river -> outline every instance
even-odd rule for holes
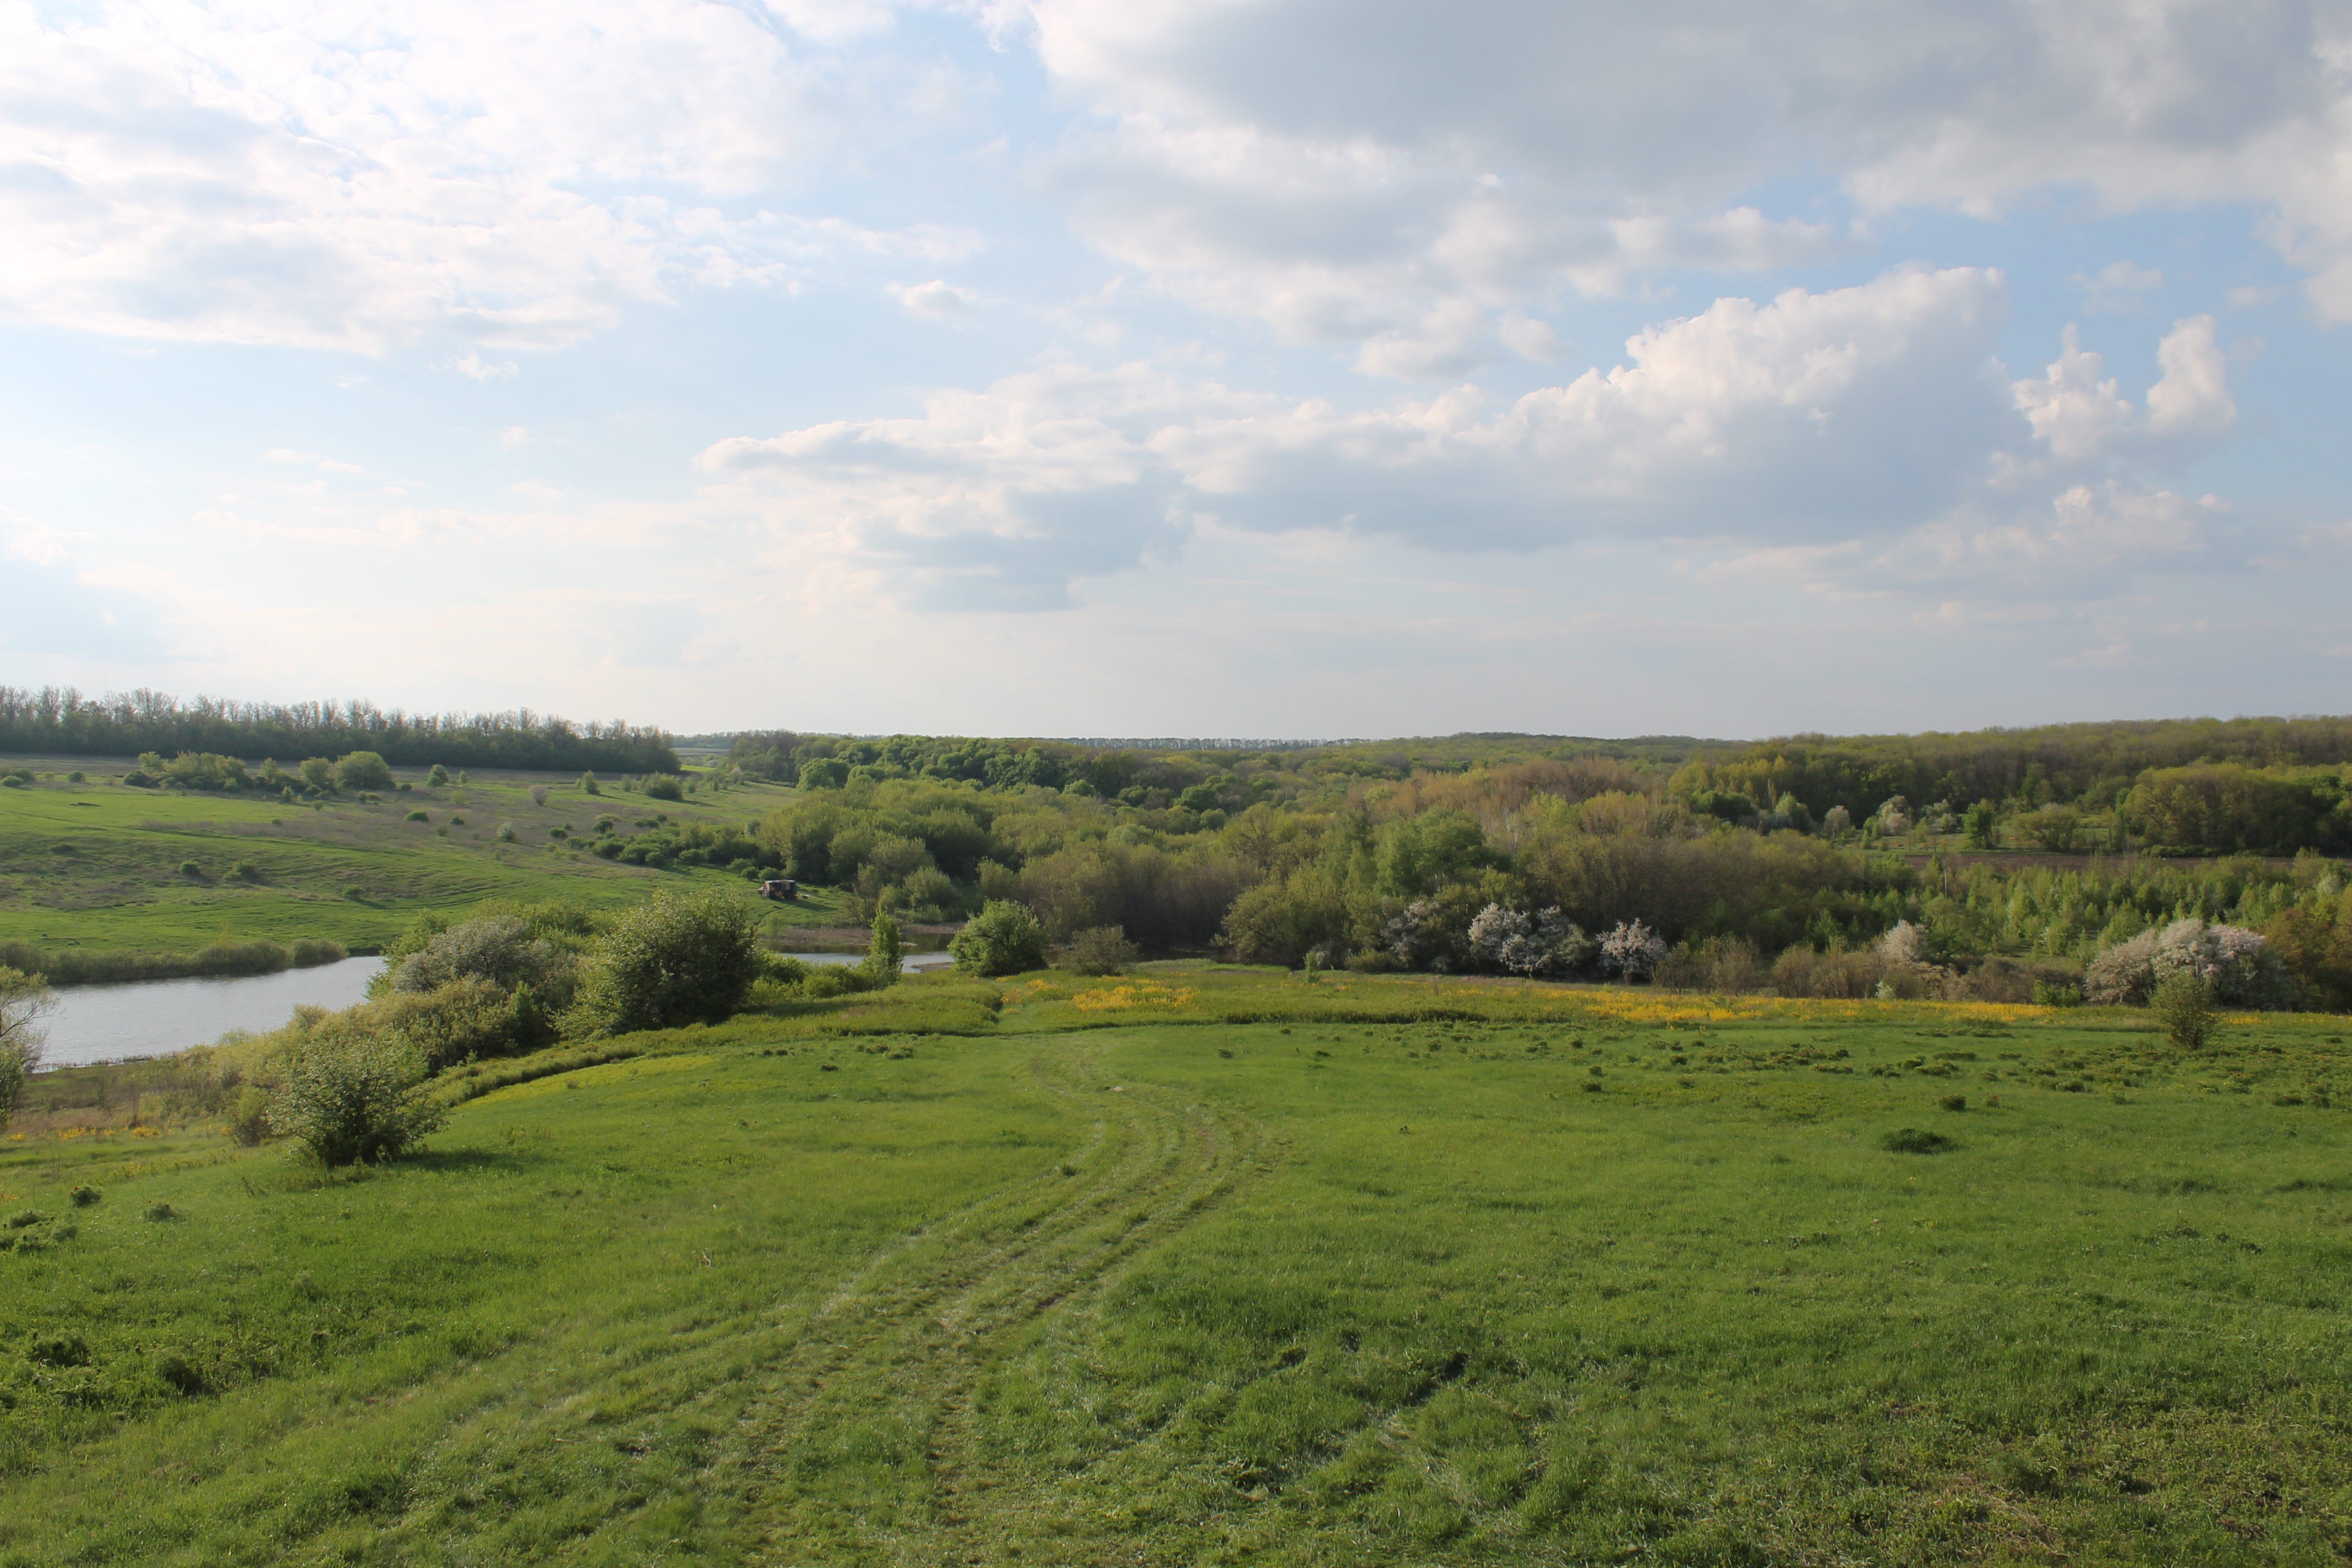
[[[233,1030],[265,1032],[286,1024],[298,1005],[343,1008],[364,1000],[367,983],[382,969],[382,958],[355,956],[338,963],[260,975],[197,978],[63,988],[56,992],[58,1005],[41,1021],[47,1039],[46,1065],[62,1067],[163,1055],[196,1044],[210,1044]],[[944,967],[953,961],[946,952],[908,953],[903,966],[911,973]],[[804,952],[787,954],[814,964],[848,964],[863,961],[859,953]]]

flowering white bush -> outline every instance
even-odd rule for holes
[[[1580,928],[1566,921],[1559,908],[1547,908],[1529,915],[1490,903],[1474,919],[1466,934],[1471,950],[1482,963],[1510,973],[1530,976],[1570,972],[1590,962],[1593,943]]]
[[[2158,984],[2174,974],[2187,974],[2199,981],[2214,1001],[2226,1005],[2257,1008],[2283,1008],[2292,1000],[2292,984],[2281,962],[2261,934],[2231,925],[2210,925],[2192,916],[2138,934],[2095,955],[2084,970],[2084,1000],[2104,1005],[2146,1005]]]
[[[1877,944],[1881,955],[1891,963],[1912,964],[1925,964],[1927,956],[1925,936],[1918,927],[1906,921],[1898,921],[1895,925],[1882,935]]]
[[[1601,940],[1599,952],[1602,972],[1630,979],[1643,978],[1652,973],[1667,954],[1667,945],[1655,931],[1638,920],[1621,922]]]

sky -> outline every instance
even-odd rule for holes
[[[0,682],[625,719],[674,729],[1310,738],[1489,731],[1752,736],[2178,715],[2343,711],[2352,667],[2352,4],[2254,0],[451,0],[0,4]]]

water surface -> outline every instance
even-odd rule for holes
[[[352,957],[337,963],[259,975],[205,977],[58,989],[58,1005],[44,1018],[47,1065],[58,1067],[167,1054],[194,1044],[209,1044],[232,1030],[267,1031],[285,1025],[298,1004],[341,1009],[364,1000],[366,984],[383,965],[381,957]]]
[[[212,1043],[233,1029],[264,1033],[286,1024],[298,1004],[341,1009],[364,1001],[367,983],[383,967],[381,957],[352,957],[338,963],[263,975],[207,977],[61,988],[56,993],[59,1005],[45,1017],[47,1066],[62,1067],[164,1055],[193,1045]],[[861,952],[796,952],[786,954],[814,965],[847,965],[863,962]],[[918,973],[948,967],[953,958],[944,952],[907,954],[904,970]]]

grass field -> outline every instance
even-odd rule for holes
[[[554,827],[577,835],[610,815],[625,833],[656,816],[745,826],[788,796],[781,788],[755,784],[667,804],[615,788],[590,797],[572,777],[499,773],[458,788],[426,789],[416,773],[408,793],[385,792],[376,805],[344,796],[315,807],[240,796],[123,787],[117,780],[128,764],[37,758],[26,763],[47,775],[29,787],[0,790],[0,937],[42,947],[177,953],[217,941],[327,939],[365,952],[392,940],[420,910],[458,911],[484,900],[564,898],[611,908],[640,902],[652,888],[722,874],[706,869],[668,871],[605,861],[549,837]],[[772,907],[771,926],[823,925],[835,917],[828,896],[818,892],[802,903]],[[544,806],[530,802],[532,784],[551,790]],[[64,782],[78,768],[90,775],[81,786]]]
[[[2339,1563],[2352,1545],[2346,1294],[2352,1257],[2352,1061],[2339,1017],[2245,1018],[2191,1060],[2124,1015],[1918,1004],[1791,1004],[1389,978],[1324,982],[1187,964],[1120,979],[912,980],[892,991],[614,1044],[634,1058],[531,1079],[532,1062],[487,1064],[423,1159],[327,1178],[201,1128],[150,1127],[0,1142],[5,1208],[37,1215],[0,1265],[0,1563]]]

